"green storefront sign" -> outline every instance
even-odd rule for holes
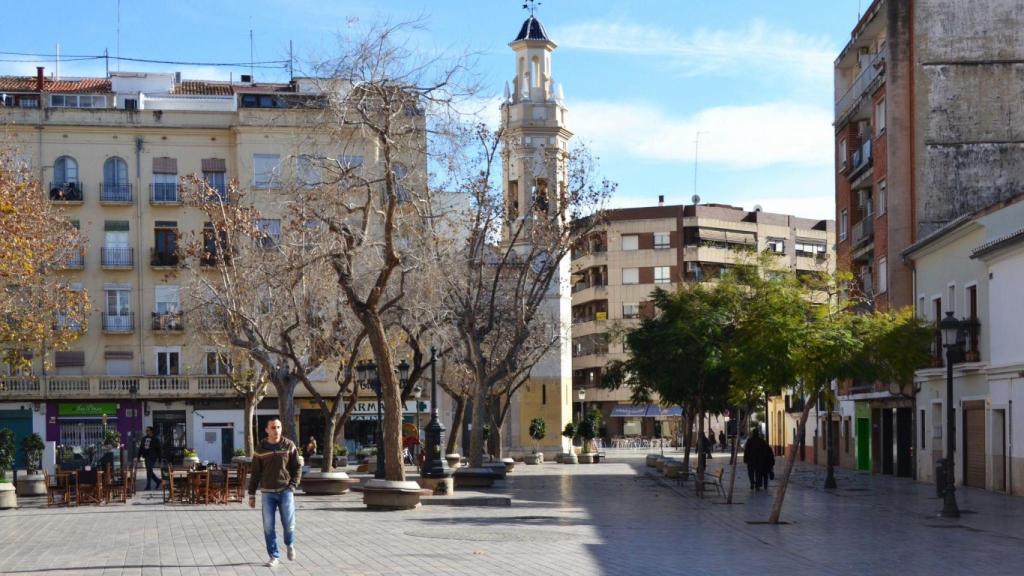
[[[117,404],[112,402],[106,403],[62,403],[58,405],[58,414],[62,417],[99,417],[105,415],[112,418],[117,417]]]

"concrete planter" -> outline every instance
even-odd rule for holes
[[[504,458],[500,461],[505,465],[506,470],[506,474],[510,473],[514,470],[516,463],[514,459],[510,458]]]
[[[507,472],[507,468],[505,464],[501,462],[493,462],[484,464],[484,468],[488,468],[496,475],[498,479],[505,479]]]
[[[452,495],[455,491],[455,486],[453,477],[449,475],[444,477],[436,478],[423,477],[418,480],[419,484],[423,489],[431,491],[433,495]]]
[[[524,456],[524,463],[527,465],[540,465],[543,461],[543,453],[539,453],[535,454],[528,454]]]
[[[16,485],[16,492],[18,496],[42,496],[46,495],[46,488],[45,479],[42,474],[24,474],[19,476]]]
[[[499,476],[495,473],[493,469],[485,467],[481,468],[471,468],[470,467],[457,469],[453,474],[454,482],[456,488],[469,488],[492,487],[495,480],[499,479]]]
[[[655,462],[655,467],[659,472],[663,472],[664,471],[664,467],[668,460],[664,458],[659,456],[657,460]]]
[[[334,456],[334,466],[337,468],[343,468],[349,465],[348,459],[346,454],[342,456]]]
[[[680,462],[673,461],[668,463],[664,467],[664,472],[667,478],[682,478],[685,470],[685,466]]]
[[[578,456],[578,462],[581,464],[593,464],[595,460],[594,459],[594,455],[591,453],[583,453]]]
[[[308,464],[311,470],[322,469],[323,463],[323,455],[318,454],[314,454],[308,459]]]
[[[460,454],[456,453],[446,454],[445,458],[450,468],[456,468],[460,467],[461,463],[461,458]]]
[[[577,455],[573,452],[562,453],[560,462],[563,464],[569,464],[573,465],[578,464],[578,459]]]
[[[8,482],[0,483],[0,509],[8,509],[17,507],[17,498],[15,486]]]
[[[654,467],[656,462],[660,455],[656,454],[648,454],[645,459],[646,466],[650,467]]]
[[[347,493],[352,486],[359,484],[359,480],[350,478],[345,472],[309,472],[302,477],[301,485],[304,493],[310,495],[339,495]]]
[[[420,498],[426,491],[415,482],[409,481],[391,481],[379,479],[371,479],[363,486],[363,502],[370,510],[406,510],[418,508],[420,504]]]

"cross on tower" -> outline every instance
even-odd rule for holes
[[[535,0],[526,0],[522,6],[523,10],[529,10],[531,17],[533,17],[538,6],[542,5],[542,2]]]

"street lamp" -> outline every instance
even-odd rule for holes
[[[421,474],[424,478],[444,478],[450,475],[450,471],[447,467],[445,456],[443,452],[445,427],[439,422],[438,413],[436,367],[437,360],[435,347],[431,347],[431,392],[432,412],[431,419],[426,428],[426,449],[427,453]],[[445,484],[439,483],[440,487]]]
[[[377,417],[376,436],[375,440],[376,446],[377,464],[374,479],[385,479],[384,464],[384,453],[382,439],[382,395],[381,384],[378,376],[376,364],[371,360],[361,362],[356,367],[357,375],[357,379],[361,385],[367,385],[371,387],[375,393],[377,398]]]
[[[417,467],[419,467],[419,453],[421,449],[421,445],[420,432],[421,428],[420,419],[420,401],[423,391],[423,387],[418,383],[413,387],[412,394],[416,407],[416,415],[415,424],[417,437],[416,450],[417,451],[416,458]]]
[[[945,480],[944,499],[941,516],[948,518],[958,518],[960,514],[955,496],[954,456],[955,446],[955,438],[954,434],[955,418],[953,403],[953,366],[963,347],[963,341],[960,334],[964,324],[955,318],[953,311],[947,311],[946,316],[939,323],[943,344],[946,349],[946,402],[947,422],[946,431]]]
[[[580,422],[582,423],[584,415],[584,401],[586,393],[585,389],[581,388],[577,392],[577,396],[580,402]]]

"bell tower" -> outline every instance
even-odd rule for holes
[[[526,250],[531,234],[510,235],[516,229],[526,230],[539,219],[558,219],[561,225],[569,225],[562,201],[567,175],[568,140],[573,136],[566,128],[566,111],[561,87],[555,82],[552,71],[552,54],[557,46],[548,36],[541,22],[536,18],[534,2],[528,2],[530,13],[511,45],[515,59],[515,77],[505,83],[501,113],[504,141],[502,154],[505,213],[505,240]],[[504,436],[510,455],[529,453],[534,445],[528,431],[531,420],[540,416],[545,420],[547,435],[539,445],[549,458],[567,450],[568,441],[559,435],[572,417],[571,297],[569,256],[561,261],[539,313],[548,315],[559,324],[560,341],[531,370],[529,381],[517,393],[508,420],[510,428]]]

